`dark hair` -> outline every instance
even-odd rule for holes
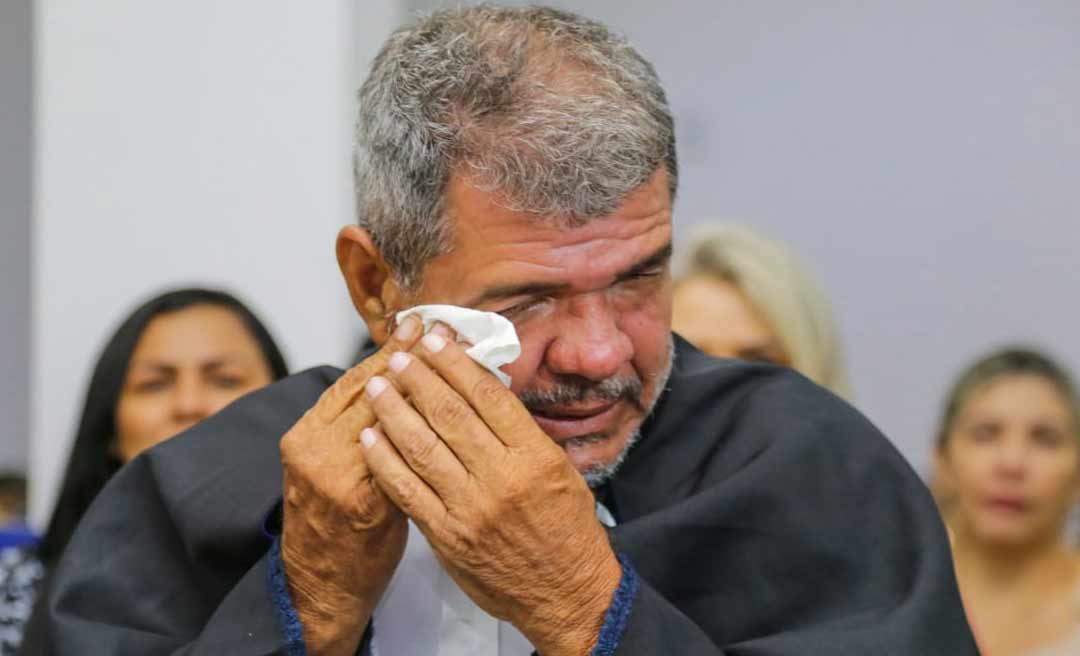
[[[1034,376],[1044,379],[1056,388],[1064,398],[1072,420],[1074,432],[1080,433],[1080,404],[1072,378],[1062,366],[1050,357],[1032,348],[1014,346],[1001,349],[986,355],[968,367],[953,384],[944,407],[936,438],[937,449],[943,449],[957,417],[962,409],[974,394],[988,384],[1005,376]]]
[[[87,508],[109,479],[123,465],[111,449],[115,433],[115,414],[131,357],[146,327],[155,317],[197,305],[215,305],[231,310],[243,323],[257,343],[275,380],[288,376],[287,366],[283,356],[266,327],[240,300],[222,291],[196,288],[168,291],[145,302],[126,318],[105,346],[94,369],[87,392],[81,417],[58,500],[45,535],[38,548],[38,554],[48,567],[55,564]]]

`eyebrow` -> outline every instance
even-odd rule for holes
[[[540,283],[525,283],[496,286],[486,289],[464,306],[469,307],[476,307],[485,302],[515,297],[533,296],[557,293],[568,289],[572,286],[567,283],[556,284]],[[669,241],[663,246],[615,276],[617,282],[639,275],[651,269],[665,264],[671,259],[673,252],[673,243]]]
[[[242,359],[234,354],[232,355],[227,355],[211,359],[198,364],[199,370],[213,370],[234,364],[240,364]],[[170,374],[174,373],[179,369],[176,365],[169,363],[157,361],[144,361],[133,363],[133,369],[151,370],[157,372]]]

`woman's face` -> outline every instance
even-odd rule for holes
[[[1080,460],[1077,437],[1066,401],[1057,387],[1042,377],[1030,375],[1007,375],[978,388],[959,412],[942,450],[938,454],[938,467],[946,487],[953,495],[952,519],[957,531],[965,533],[978,542],[1000,546],[1020,547],[1057,540],[1077,495]]]
[[[133,353],[116,410],[116,429],[115,454],[126,463],[144,450],[178,433],[219,410],[237,398],[272,381],[271,370],[255,340],[239,318],[230,310],[217,305],[203,304],[159,315],[147,325]]]
[[[705,275],[693,275],[678,283],[674,290],[672,313],[672,329],[704,352],[715,357],[736,358],[747,360],[762,360],[788,365],[790,360],[767,323],[741,290],[731,283]]]

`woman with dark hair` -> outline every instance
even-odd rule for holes
[[[123,465],[144,450],[175,435],[247,393],[288,375],[285,360],[264,324],[240,300],[222,291],[195,288],[171,291],[150,299],[126,318],[104,348],[93,371],[61,490],[48,529],[34,554],[47,572],[60,556],[82,516],[111,476]],[[5,577],[0,574],[4,589],[0,591],[0,654],[13,653],[37,586],[30,576]],[[41,567],[27,569],[24,557],[19,564],[23,571],[42,572]],[[10,589],[18,577],[21,590]],[[17,562],[14,553],[8,559]]]
[[[1072,380],[1063,367],[1041,353],[1026,348],[1011,348],[992,353],[973,364],[957,380],[947,399],[935,443],[935,490],[952,534],[958,580],[971,623],[985,652],[997,656],[1051,656],[1080,654],[1080,558],[1065,534],[1067,519],[1080,494],[1080,404]]]

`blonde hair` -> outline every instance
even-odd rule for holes
[[[704,275],[720,279],[739,288],[766,320],[789,359],[793,368],[842,397],[851,398],[851,388],[830,303],[808,272],[785,245],[745,226],[733,225],[719,225],[696,231],[683,262],[680,280],[693,275]]]

